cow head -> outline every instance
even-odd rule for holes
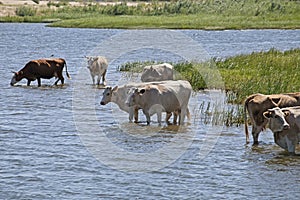
[[[14,75],[13,76],[11,80],[11,84],[10,82],[11,86],[12,86],[23,79],[24,78],[23,75],[23,71],[18,71],[20,72],[13,72]]]
[[[88,60],[87,61],[88,65],[87,68],[90,68],[92,65],[97,59],[97,57],[87,56],[84,57]]]
[[[264,111],[263,116],[269,120],[269,128],[274,132],[279,132],[290,128],[290,126],[287,122],[285,118],[285,117],[289,115],[291,113],[287,110],[283,111],[278,107],[274,107],[276,108],[269,109],[265,113]]]
[[[115,88],[110,87],[106,87],[103,93],[103,96],[100,102],[101,105],[105,105],[110,102],[111,102],[111,100],[113,92],[117,91],[118,90],[118,86],[113,87]]]
[[[125,104],[130,107],[138,104],[136,103],[139,102],[140,95],[141,97],[145,92],[146,90],[144,88],[140,89],[136,88],[131,88],[129,92],[128,91],[128,96],[126,101]]]

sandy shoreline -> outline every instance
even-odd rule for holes
[[[34,3],[32,0],[0,0],[0,17],[9,16],[15,16],[16,14],[15,12],[17,7],[24,5],[29,5],[33,6],[37,8],[41,8],[45,7],[46,9],[48,2],[51,0],[44,0],[46,1],[40,0],[39,4]],[[75,6],[82,6],[86,4],[83,2],[68,2],[68,5]],[[113,5],[121,2],[94,2],[95,4],[108,5]],[[127,2],[127,5],[131,6],[135,6],[139,3],[131,2]],[[50,1],[53,3],[57,3],[60,1]]]
[[[30,5],[38,8],[39,7],[46,7],[49,1],[40,1],[40,3],[38,4],[35,3],[31,0],[0,0],[1,4],[0,5],[0,17],[9,16],[15,16],[16,14],[15,12],[17,7],[24,5]]]

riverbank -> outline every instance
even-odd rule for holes
[[[213,30],[236,29],[300,29],[300,4],[296,1],[285,1],[275,0],[271,2],[266,0],[254,1],[244,1],[238,2],[227,0],[221,2],[217,1],[195,1],[181,0],[179,1],[163,2],[155,1],[148,3],[139,2],[131,3],[103,3],[91,2],[87,3],[71,2],[55,2],[42,1],[38,4],[29,4],[15,5],[15,14],[11,14],[5,16],[1,15],[0,22],[52,22],[48,26],[75,28],[111,28],[134,29],[157,28],[182,29],[198,29]],[[5,8],[6,4],[2,3],[9,0],[2,0],[1,8]]]

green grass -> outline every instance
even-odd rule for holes
[[[56,22],[50,26],[91,28],[130,28],[134,29],[139,28],[159,28],[182,29],[243,29],[266,28],[274,28],[293,29],[300,28],[300,1],[272,0],[241,0],[237,1],[227,0],[217,1],[213,0],[199,1],[180,0],[167,2],[152,1],[150,5],[141,2],[136,6],[129,6],[125,3],[112,6],[103,6],[87,3],[83,6],[71,6],[64,2],[54,9],[46,8],[41,9],[33,16],[19,16],[1,17],[0,22],[43,22],[49,19],[56,19]]]
[[[259,52],[248,55],[241,55],[228,58],[222,61],[216,61],[216,64],[225,82],[226,90],[234,91],[237,95],[236,103],[240,103],[249,95],[255,93],[273,94],[278,93],[296,92],[300,90],[300,49],[295,49],[283,52],[273,49],[272,49],[267,52]]]
[[[182,15],[160,16],[130,16],[126,15],[118,16],[110,16],[104,15],[96,17],[73,19],[69,19],[56,22],[50,25],[55,27],[82,28],[113,28],[134,29],[157,28],[180,29],[199,29],[212,30],[235,29],[245,29],[264,28],[273,29],[278,28],[287,29],[300,28],[299,20],[289,19],[289,18],[277,20],[270,19],[267,21],[262,18],[258,17],[246,18],[242,16],[235,16],[233,17],[225,16],[203,15],[197,14],[199,15]],[[54,18],[60,18],[55,16]]]

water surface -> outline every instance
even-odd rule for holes
[[[201,102],[210,100],[212,93],[203,93],[193,96],[190,107],[193,114],[192,122],[180,128],[173,126],[158,127],[155,122],[149,127],[138,124],[131,124],[127,122],[128,115],[112,105],[99,106],[102,90],[91,85],[92,82],[87,71],[79,78],[78,73],[85,70],[84,56],[94,53],[100,43],[125,30],[97,29],[75,29],[49,28],[41,24],[6,24],[0,24],[0,88],[1,93],[0,132],[0,199],[182,199],[239,199],[243,198],[266,199],[276,198],[285,199],[298,199],[300,183],[299,172],[300,159],[296,156],[287,156],[283,150],[274,144],[272,134],[269,130],[261,134],[259,146],[245,145],[244,127],[232,127],[212,126],[199,116]],[[274,47],[283,50],[300,47],[300,30],[199,31],[195,30],[184,30],[183,33],[200,43],[210,56],[222,58],[242,53],[266,50]],[[55,79],[42,80],[42,87],[38,88],[35,82],[28,88],[25,81],[20,81],[16,87],[9,86],[13,71],[20,70],[29,60],[52,56],[66,58],[68,66],[68,70],[72,77],[64,86],[53,86]],[[171,152],[162,152],[160,156],[153,160],[146,159],[135,166],[130,166],[134,162],[127,157],[119,158],[117,152],[93,152],[92,147],[87,146],[76,125],[80,124],[80,119],[93,125],[98,123],[100,131],[88,136],[96,146],[98,138],[104,136],[114,145],[131,154],[142,156],[160,149],[171,143],[174,138],[181,143]],[[116,70],[117,64],[135,59],[137,54],[141,60],[148,58],[166,61],[180,59],[163,51],[153,51],[153,49],[146,49],[142,51],[129,53],[112,62],[107,77],[109,85],[117,85],[123,76]],[[142,170],[130,171],[107,164],[107,160],[124,165],[128,165],[130,169],[147,169],[150,164],[165,163],[160,158],[176,155],[177,151],[178,157],[175,161],[157,170],[146,172]],[[81,105],[91,105],[94,107],[74,107],[74,98],[78,87],[82,89]],[[208,134],[217,139],[207,154],[202,154]],[[99,145],[96,150],[110,149]],[[76,110],[81,114],[82,118],[76,118]],[[188,146],[181,145],[186,141],[190,142]],[[86,102],[92,98],[92,102]]]

